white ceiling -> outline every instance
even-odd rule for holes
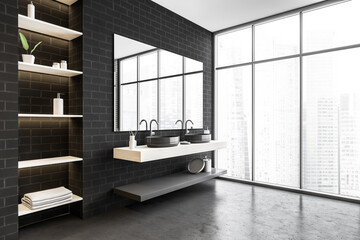
[[[262,18],[312,4],[323,1],[324,0],[153,0],[153,1],[195,23],[212,32],[220,30],[237,25]]]

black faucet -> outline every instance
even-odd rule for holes
[[[159,128],[159,123],[154,119],[153,118],[150,122],[150,136],[152,136],[156,134],[152,132],[152,123],[155,122]]]
[[[146,120],[144,119],[142,119],[139,124],[140,126],[144,121],[146,125],[146,131],[148,131],[148,124]]]
[[[175,125],[179,123],[180,121],[181,125],[181,129],[185,128],[184,127],[183,121],[181,120],[177,120],[175,123]]]
[[[190,120],[190,119],[186,121],[185,124],[185,134],[188,134],[189,132],[188,128],[187,127],[187,123],[190,122],[191,122],[192,126],[193,125],[195,124],[191,121],[193,120]]]

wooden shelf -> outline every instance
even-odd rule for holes
[[[53,68],[53,67],[36,64],[31,64],[18,61],[18,70],[25,71],[40,73],[52,75],[67,77],[71,77],[83,74],[81,71],[78,71],[66,69]]]
[[[19,117],[27,117],[44,118],[81,118],[84,116],[82,115],[62,115],[46,114],[23,114],[19,113],[18,116]]]
[[[184,172],[168,175],[161,177],[144,181],[139,183],[130,184],[114,188],[114,193],[141,202],[151,199],[155,197],[181,189],[193,185],[215,178],[228,172],[226,170],[218,169],[212,169],[210,173],[202,172],[197,174],[193,174],[186,172]]]
[[[64,156],[60,157],[49,158],[39,159],[29,160],[23,161],[19,161],[18,163],[18,167],[19,169],[24,168],[34,167],[50,165],[65,163],[80,161],[83,161],[83,159],[81,158],[70,156]]]
[[[219,149],[226,148],[227,143],[224,141],[213,140],[207,143],[195,143],[188,145],[183,145],[179,144],[179,145],[175,147],[155,148],[150,148],[145,145],[139,146],[132,150],[129,149],[129,147],[113,148],[113,157],[116,159],[138,162],[145,162],[174,157],[204,152],[217,150]]]
[[[57,1],[70,6],[71,5],[79,0],[55,0]]]
[[[30,18],[26,16],[18,14],[18,27],[24,29],[39,33],[66,40],[72,40],[83,35],[81,34],[83,33],[56,25],[43,21],[36,19]]]
[[[48,209],[54,208],[60,206],[73,203],[76,202],[84,200],[80,197],[74,194],[73,193],[72,199],[71,201],[54,205],[49,207],[42,208],[40,209],[32,210],[28,208],[22,204],[19,204],[18,207],[18,216],[21,216],[30,214],[41,211]]]

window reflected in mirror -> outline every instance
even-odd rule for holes
[[[191,119],[194,123],[193,128],[203,128],[203,73],[199,73],[197,74],[186,75],[185,78],[185,93],[186,91],[185,105],[186,113],[185,111],[186,117],[187,119]]]
[[[179,55],[167,51],[161,50],[159,52],[159,65],[160,77],[164,77],[181,74],[183,73],[183,57]]]
[[[137,128],[137,85],[136,83],[134,84],[130,84],[121,86],[121,91],[120,95],[121,97],[120,104],[120,108],[121,112],[120,117],[121,117],[120,124],[121,129],[134,130],[138,129]]]
[[[183,93],[182,89],[183,81],[182,77],[174,77],[172,78],[165,78],[160,80],[160,120],[159,125],[160,123],[160,129],[179,129],[181,128],[180,124],[176,125],[175,126],[175,122],[179,119],[183,119],[183,111],[182,113],[183,105],[183,100],[182,102]]]
[[[158,90],[157,92],[158,87],[158,83],[156,80],[154,81],[139,82],[139,98],[140,102],[139,107],[139,122],[143,119],[144,119],[148,122],[148,124],[151,119],[158,119],[158,114],[157,116],[158,110]],[[139,130],[146,130],[146,126],[144,124],[140,126],[139,125]],[[156,127],[155,130],[157,126],[153,126]]]
[[[144,80],[157,78],[158,75],[157,68],[158,70],[157,66],[158,56],[157,51],[151,51],[150,53],[146,53],[139,56],[139,73],[140,75],[139,80]]]
[[[137,58],[132,57],[134,58],[124,59],[124,60],[120,62],[120,81],[123,85],[123,83],[136,82],[137,80]]]
[[[185,57],[184,60],[185,58],[185,73],[197,72],[198,71],[203,71],[203,66],[202,62],[201,62],[188,58]]]
[[[194,128],[203,128],[203,63],[199,61],[192,59],[167,51],[124,37],[114,34],[114,131],[123,131],[146,130],[146,124],[139,125],[140,121],[144,119],[149,124],[153,118],[159,122],[159,130],[181,129],[181,124],[174,124],[178,120],[184,121],[191,119],[194,123]],[[153,126],[153,129],[157,129],[157,126]]]

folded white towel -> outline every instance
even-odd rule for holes
[[[72,199],[72,194],[70,193],[68,194],[63,196],[50,199],[39,201],[34,201],[36,202],[30,201],[32,200],[25,196],[22,198],[22,202],[23,201],[34,207],[50,204],[55,203],[60,201]]]
[[[46,204],[39,206],[33,206],[29,204],[25,201],[24,202],[22,198],[22,204],[28,208],[32,210],[33,210],[49,207],[56,206],[62,203],[66,203],[71,201],[73,199],[68,199],[61,201],[59,201],[55,203],[50,204]]]
[[[57,187],[59,188],[55,188],[47,190],[46,190],[30,193],[25,194],[24,197],[28,198],[32,203],[39,202],[56,198],[69,195],[70,194],[72,194],[72,192],[64,187]]]

